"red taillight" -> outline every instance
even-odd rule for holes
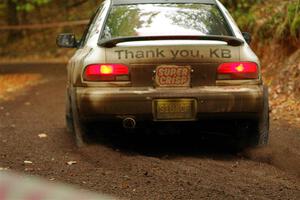
[[[218,79],[221,80],[240,79],[257,79],[258,77],[258,66],[256,63],[252,62],[235,62],[231,63],[224,63],[219,66],[218,71]]]
[[[127,66],[122,64],[91,64],[93,65],[89,65],[85,68],[84,75],[84,80],[89,81],[128,81],[129,79],[129,70]]]

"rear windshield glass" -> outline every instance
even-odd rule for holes
[[[219,9],[215,5],[199,4],[142,4],[138,5],[128,5],[114,6],[111,11],[105,26],[102,38],[105,39],[109,39],[118,37],[139,36],[150,36],[173,35],[223,35],[230,36],[232,35],[229,29],[227,23]]]

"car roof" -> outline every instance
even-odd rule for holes
[[[188,3],[195,3],[212,4],[217,4],[216,0],[112,0],[112,4],[115,5],[123,5],[140,4],[156,4],[165,3],[181,3],[179,4]]]

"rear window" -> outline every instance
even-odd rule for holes
[[[102,39],[109,39],[119,37],[142,36],[191,35],[219,35],[232,36],[232,34],[228,27],[228,25],[222,14],[216,5],[198,4],[142,4],[138,5],[128,5],[114,6],[109,14],[103,34]]]

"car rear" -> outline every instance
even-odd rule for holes
[[[99,38],[97,46],[91,49],[81,64],[81,71],[76,76],[76,95],[78,111],[82,121],[104,121],[127,122],[134,127],[143,122],[173,122],[190,121],[198,123],[206,119],[223,119],[259,121],[260,117],[264,111],[264,97],[265,89],[262,84],[259,61],[243,38],[227,12],[218,1],[190,1],[186,3],[177,3],[180,1],[158,1],[154,3],[150,3],[139,1],[112,1],[111,5]]]

